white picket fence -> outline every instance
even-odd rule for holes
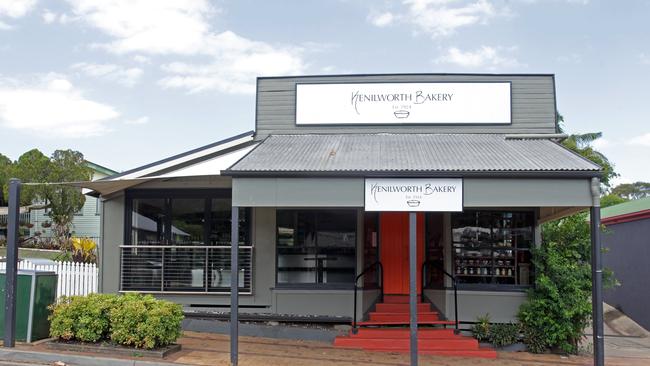
[[[57,292],[57,298],[61,296],[86,295],[97,292],[98,284],[98,268],[96,264],[92,264],[72,262],[55,262],[55,264],[35,264],[26,260],[22,260],[18,266],[18,270],[33,270],[54,272],[58,275]],[[6,269],[6,262],[0,262],[0,270],[3,271]]]

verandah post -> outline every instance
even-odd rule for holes
[[[414,212],[410,212],[409,215],[409,293],[410,315],[410,362],[411,366],[416,366],[418,363],[418,343],[417,338],[418,326],[417,321],[418,317],[417,312],[417,214]]]
[[[9,186],[7,234],[7,248],[5,276],[5,302],[4,317],[5,317],[3,346],[13,348],[15,344],[16,306],[18,250],[20,194],[21,182],[17,179],[10,179]]]
[[[592,317],[593,321],[592,326],[594,350],[594,366],[604,366],[604,337],[603,314],[602,281],[602,257],[600,227],[601,223],[600,216],[600,182],[598,178],[592,178],[591,184],[592,204],[590,215],[591,223],[591,235],[592,257],[591,261],[592,271]]]
[[[231,315],[230,324],[230,353],[231,365],[236,366],[238,365],[238,290],[239,278],[238,255],[239,231],[238,227],[239,219],[239,207],[233,206],[232,208],[231,223],[231,304],[230,310]]]

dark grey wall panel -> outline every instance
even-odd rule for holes
[[[444,75],[422,74],[420,75],[378,75],[356,76],[304,77],[259,78],[257,87],[256,130],[259,139],[271,134],[296,133],[370,133],[383,132],[406,133],[555,133],[555,94],[554,79],[552,75]],[[374,82],[414,82],[427,82],[510,81],[512,88],[512,125],[427,125],[407,126],[391,125],[345,126],[295,126],[295,86],[297,82],[318,83],[338,83],[347,82],[351,83]]]
[[[603,256],[603,267],[612,269],[621,286],[604,291],[604,299],[606,303],[619,309],[645,328],[650,330],[650,313],[648,309],[650,302],[650,292],[648,284],[650,277],[650,219],[646,219],[607,226],[607,233],[602,236],[603,246],[609,249]]]

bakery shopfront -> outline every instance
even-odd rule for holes
[[[437,74],[403,74],[395,75],[369,75],[262,77],[257,80],[255,130],[86,185],[103,199],[100,289],[104,292],[148,292],[183,304],[190,311],[229,312],[232,303],[250,318],[306,319],[355,323],[358,328],[416,324],[407,309],[419,309],[419,327],[466,326],[488,312],[494,322],[512,322],[535,277],[530,250],[541,243],[540,224],[598,205],[600,167],[561,147],[555,125],[555,83],[553,75]]]

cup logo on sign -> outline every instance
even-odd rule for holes
[[[410,207],[417,207],[419,206],[421,202],[418,200],[407,200],[407,205]]]
[[[409,117],[410,113],[409,111],[405,110],[399,110],[394,112],[395,117],[399,119],[405,119]]]

